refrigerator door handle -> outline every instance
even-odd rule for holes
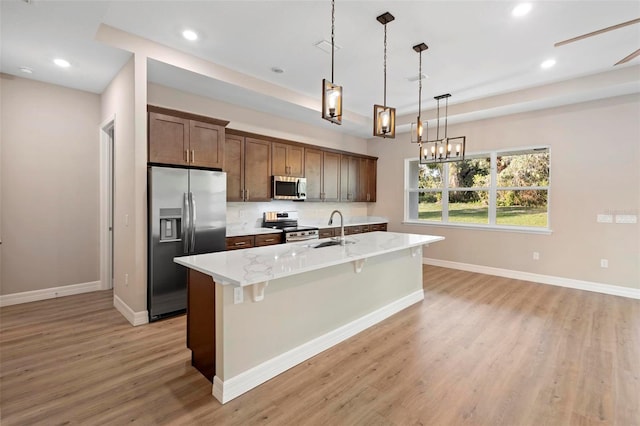
[[[195,249],[196,224],[196,207],[195,200],[192,193],[190,191],[189,195],[190,211],[191,216],[190,220],[191,232],[190,252],[193,252]]]
[[[181,229],[181,235],[183,243],[183,251],[186,255],[188,252],[188,244],[190,228],[191,228],[190,221],[190,212],[188,198],[188,194],[184,192],[183,197],[182,222]]]

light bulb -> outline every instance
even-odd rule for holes
[[[456,155],[457,157],[460,153],[460,148],[461,148],[460,144],[457,144],[456,147]]]
[[[340,94],[338,90],[334,89],[330,89],[328,93],[328,103],[329,115],[333,118],[336,114],[336,110],[340,96]]]
[[[386,133],[389,132],[389,127],[390,117],[389,110],[384,109],[380,114],[381,126],[382,133]]]

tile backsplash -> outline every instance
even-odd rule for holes
[[[346,218],[351,217],[362,217],[367,216],[367,203],[363,202],[346,203],[278,201],[274,201],[268,202],[227,202],[227,224],[242,225],[252,227],[260,227],[262,222],[262,214],[266,211],[298,211],[301,224],[307,221],[328,220],[331,212],[336,209],[341,211]]]

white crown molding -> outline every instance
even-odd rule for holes
[[[423,264],[467,271],[527,281],[544,284],[589,291],[635,299],[640,299],[640,288],[632,288],[599,283],[533,273],[484,266],[443,260],[428,258],[423,258]]]
[[[131,325],[136,326],[146,324],[149,322],[147,310],[143,311],[137,312],[132,309],[120,298],[116,295],[114,295],[113,302],[113,306],[129,321]]]
[[[414,304],[421,302],[424,298],[423,289],[410,294],[341,327],[303,344],[224,381],[217,376],[213,378],[212,395],[223,404],[237,397],[300,363],[349,338]]]
[[[92,282],[82,283],[64,286],[54,287],[45,289],[29,291],[4,295],[0,295],[0,307],[37,301],[78,294],[101,290],[102,290],[102,285],[100,281],[94,281]]]

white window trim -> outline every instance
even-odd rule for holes
[[[469,159],[482,156],[491,156],[491,186],[487,188],[448,188],[447,191],[464,190],[486,190],[490,191],[489,202],[489,224],[448,223],[448,197],[442,197],[442,222],[420,220],[409,218],[409,192],[444,192],[448,185],[448,174],[443,175],[443,189],[422,190],[416,187],[411,187],[410,165],[414,162],[419,162],[419,157],[406,158],[404,162],[405,185],[404,190],[404,203],[403,224],[410,225],[489,231],[496,231],[548,235],[552,235],[551,220],[551,183],[552,177],[550,172],[548,186],[516,187],[496,187],[497,171],[494,166],[500,153],[515,153],[538,149],[547,149],[550,155],[550,169],[552,156],[550,146],[540,146],[517,147],[486,152],[469,153],[465,156]],[[497,190],[547,190],[547,227],[527,227],[507,225],[499,225],[495,224]]]

